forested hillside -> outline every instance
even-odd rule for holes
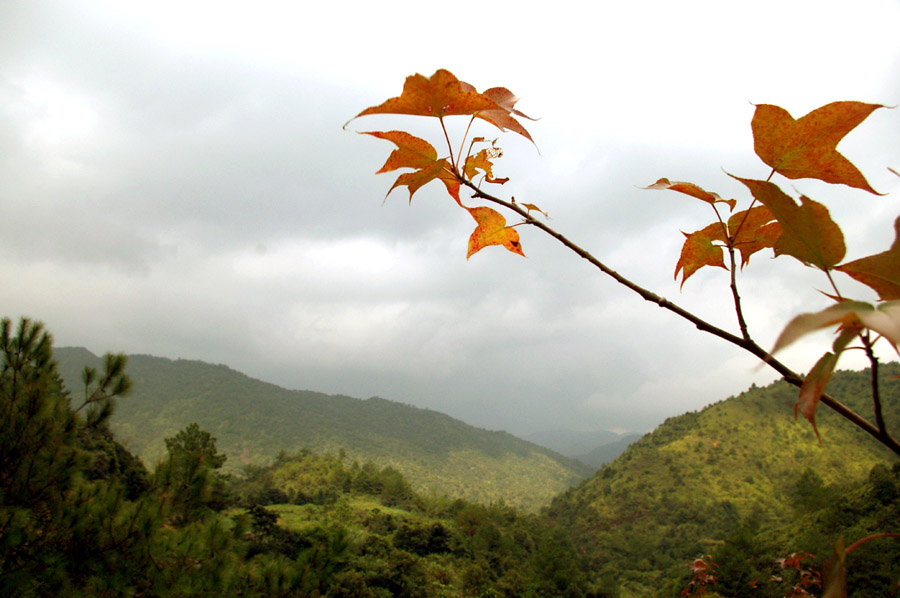
[[[812,532],[809,519],[821,516],[813,510],[833,506],[840,496],[857,494],[875,467],[891,468],[897,459],[872,439],[824,407],[817,417],[822,438],[820,445],[806,420],[794,421],[793,405],[797,398],[797,389],[779,381],[766,387],[756,388],[701,410],[669,419],[588,480],[554,500],[548,515],[575,535],[576,541],[599,571],[615,572],[629,596],[674,596],[685,581],[686,561],[713,552],[729,539],[745,535],[743,548],[765,563],[802,549],[826,555],[840,534],[847,534],[849,542],[864,531],[853,516],[820,515],[830,521],[827,533]],[[836,372],[828,392],[864,415],[871,411],[870,382],[867,372]],[[900,395],[900,365],[893,363],[881,367],[882,396],[892,397],[884,417],[895,426],[900,422],[900,409],[895,399]]]
[[[269,463],[281,452],[293,453],[307,448],[319,453],[345,454],[348,460],[368,461],[398,469],[418,491],[483,502],[503,500],[512,505],[534,511],[549,502],[553,496],[586,478],[593,470],[576,461],[505,433],[476,428],[440,413],[378,398],[365,400],[306,391],[291,391],[249,377],[225,366],[196,361],[136,355],[128,357],[128,371],[135,384],[133,394],[119,405],[110,425],[117,436],[150,467],[166,453],[163,440],[194,421],[215,436],[221,451],[229,457],[224,471],[237,473],[243,465]],[[83,348],[60,348],[55,351],[66,386],[75,391],[81,387],[80,372],[85,365],[98,366],[101,360]]]
[[[122,445],[108,426],[116,409],[138,399],[124,396],[133,386],[125,356],[106,356],[88,378],[87,392],[67,392],[57,372],[48,338],[39,327],[24,321],[14,335],[8,321],[3,322],[0,381],[0,499],[0,596],[194,596],[201,595],[461,598],[471,596],[562,596],[576,598],[676,597],[692,586],[691,563],[702,563],[712,575],[705,595],[744,598],[821,595],[818,574],[839,537],[849,544],[870,535],[897,532],[900,519],[900,464],[876,444],[828,412],[820,413],[821,446],[805,422],[795,423],[791,413],[797,390],[779,382],[666,421],[589,480],[557,497],[545,512],[529,515],[500,501],[490,505],[418,493],[397,468],[306,450],[282,452],[268,465],[245,465],[239,477],[225,474],[216,436],[194,423],[163,437],[164,454],[148,469]],[[900,574],[900,540],[880,537],[863,545],[846,558],[849,598],[891,595]],[[838,372],[829,390],[861,413],[867,411],[867,372]],[[882,368],[882,391],[893,399],[900,389],[900,365],[890,364]],[[884,416],[895,425],[900,414],[892,399]]]
[[[241,480],[220,474],[226,457],[219,452],[214,437],[194,423],[165,439],[166,454],[150,472],[118,442],[107,426],[116,404],[132,386],[124,356],[108,355],[99,369],[88,371],[86,393],[67,394],[58,375],[51,348],[52,340],[40,326],[24,320],[15,333],[7,319],[0,326],[0,473],[0,597],[154,597],[239,596],[256,597],[461,598],[465,596],[600,595],[566,535],[533,515],[524,515],[503,504],[488,507],[463,501],[417,495],[398,471],[369,463],[347,465],[334,456],[317,456],[307,452],[280,456],[271,467],[249,467]]]

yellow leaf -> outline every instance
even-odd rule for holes
[[[463,206],[472,216],[478,224],[475,230],[470,237],[468,248],[467,259],[485,247],[493,245],[502,245],[512,252],[524,256],[520,243],[518,233],[514,228],[507,226],[505,218],[497,211],[487,207],[477,207],[471,208]]]

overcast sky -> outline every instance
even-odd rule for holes
[[[494,247],[465,260],[467,239],[475,223],[434,183],[420,190],[410,206],[403,188],[381,203],[396,174],[374,175],[394,146],[353,132],[409,128],[441,147],[436,120],[412,117],[369,116],[340,127],[359,111],[400,93],[405,76],[445,68],[480,89],[503,85],[521,97],[519,109],[542,120],[527,125],[539,149],[510,134],[500,138],[505,152],[494,173],[512,178],[498,193],[546,209],[553,225],[620,273],[731,330],[736,330],[725,270],[706,268],[680,288],[673,275],[683,236],[708,224],[715,217],[705,204],[672,192],[641,190],[661,177],[689,181],[746,203],[747,190],[724,173],[764,179],[769,171],[752,153],[752,103],[777,103],[797,117],[836,99],[900,105],[900,4],[895,0],[827,1],[702,1],[413,3],[4,0],[0,5],[0,302],[3,316],[42,319],[61,345],[218,362],[284,387],[394,400],[441,411],[477,426],[522,434],[553,428],[648,430],[669,416],[696,409],[775,377],[743,354],[623,289],[537,230],[520,228],[526,259]],[[900,169],[900,110],[877,110],[839,146],[884,197],[808,181],[781,182],[785,190],[826,202],[847,236],[848,260],[888,249],[900,203],[900,179],[886,169]],[[752,334],[767,347],[793,314],[827,307],[826,280],[789,258],[772,259],[769,251],[755,255],[740,282]],[[824,333],[784,353],[788,365],[805,371],[830,342]],[[845,292],[871,301],[872,294],[839,278]],[[486,124],[477,133],[495,136]]]

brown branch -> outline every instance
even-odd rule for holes
[[[872,348],[872,342],[867,332],[863,337],[863,342],[866,354],[871,364],[871,379],[873,407],[875,422],[879,430],[882,434],[886,434],[886,427],[883,415],[880,394],[878,378],[878,371],[879,363]]]
[[[874,539],[887,538],[900,538],[900,533],[881,533],[862,538],[846,548],[845,555],[849,555],[853,551],[861,545],[869,541]]]
[[[734,242],[732,238],[729,238],[727,250],[728,249],[730,261],[730,286],[733,299],[739,327],[741,332],[742,338],[749,341],[751,339],[746,321],[744,316],[741,299],[738,291],[737,282],[737,268],[736,264]]]
[[[460,183],[468,187],[474,192],[472,197],[482,199],[504,207],[522,216],[525,222],[541,230],[584,259],[620,284],[628,288],[646,300],[652,302],[691,323],[699,330],[716,336],[752,354],[780,374],[784,380],[798,388],[802,386],[803,378],[778,360],[751,339],[737,336],[712,324],[662,297],[638,285],[609,267],[569,239],[546,224],[534,218],[521,206],[496,197],[485,192],[463,177],[459,177]],[[820,401],[846,419],[873,437],[900,457],[900,443],[881,427],[875,425],[830,395],[823,394]]]

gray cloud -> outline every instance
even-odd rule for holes
[[[373,26],[388,18],[377,11],[349,21],[338,6],[320,6],[292,31],[288,5],[265,4],[247,15],[216,6],[133,8],[97,3],[11,2],[0,7],[0,269],[3,315],[27,314],[45,321],[60,343],[220,362],[282,385],[364,397],[377,395],[443,411],[473,424],[521,433],[557,427],[649,429],[663,419],[773,378],[748,358],[625,290],[538,231],[521,228],[527,260],[496,248],[465,260],[466,240],[475,222],[435,185],[425,186],[409,205],[406,189],[397,189],[381,204],[397,173],[374,176],[393,146],[354,132],[409,127],[441,146],[434,120],[380,116],[344,122],[363,108],[399,93],[405,75],[447,66],[480,87],[506,83],[523,96],[522,109],[543,119],[530,125],[541,152],[525,140],[505,135],[497,173],[512,179],[496,193],[537,204],[550,213],[550,224],[635,281],[734,330],[725,271],[700,272],[681,290],[673,274],[684,231],[698,230],[714,218],[705,204],[676,194],[639,189],[662,177],[691,181],[723,195],[746,198],[745,189],[722,171],[763,178],[769,173],[752,153],[749,100],[790,104],[795,115],[858,89],[864,100],[897,104],[897,54],[886,16],[868,37],[836,42],[834,52],[870,61],[865,80],[854,64],[834,61],[825,78],[804,43],[843,24],[844,13],[815,4],[820,31],[790,31],[792,49],[811,66],[806,74],[762,51],[752,57],[740,47],[749,34],[733,31],[734,20],[752,15],[710,14],[703,2],[691,2],[669,21],[643,18],[659,5],[622,10],[616,32],[585,38],[582,24],[552,13],[545,21],[497,10],[510,26],[487,38],[457,14],[445,17],[459,55],[445,56],[440,29],[392,13],[410,35],[402,41]],[[883,166],[900,164],[896,115],[882,110],[841,146],[887,195],[859,210],[859,194],[802,181],[784,185],[830,198],[857,255],[882,249],[892,241],[898,182]],[[822,306],[821,279],[807,268],[759,254],[741,278],[750,321],[764,346],[796,312]],[[788,353],[802,370],[814,360],[816,342]],[[551,40],[544,27],[554,20],[578,30]],[[614,47],[620,30],[631,33],[627,46]],[[784,284],[786,278],[810,288],[799,294]],[[897,7],[884,2],[878,10],[895,16]]]

